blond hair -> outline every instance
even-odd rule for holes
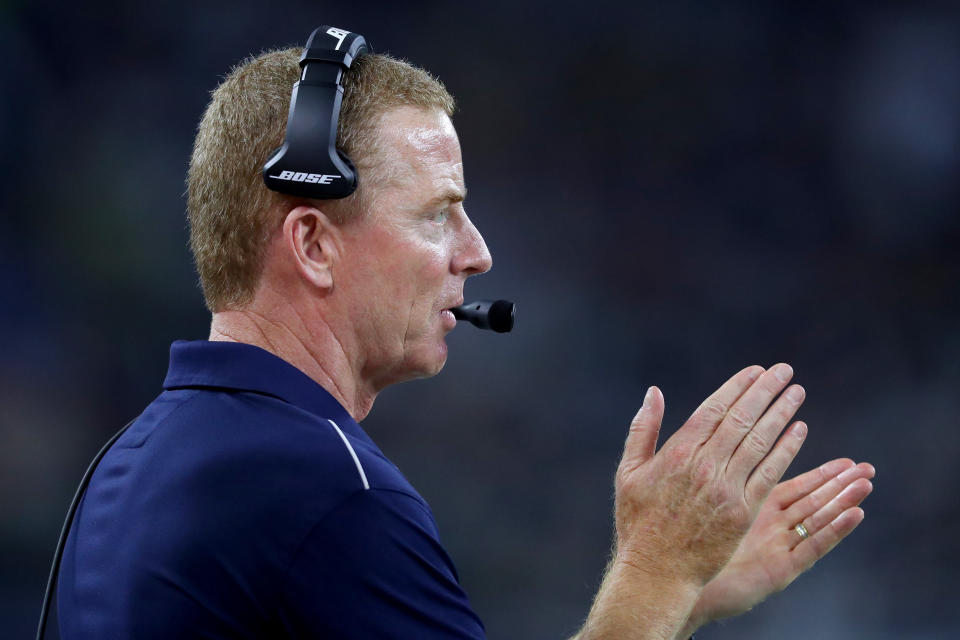
[[[188,216],[190,227],[190,243],[208,309],[213,312],[243,308],[252,298],[261,273],[267,243],[289,209],[301,200],[266,189],[260,173],[269,154],[284,142],[292,85],[299,79],[301,48],[291,48],[266,52],[239,63],[217,87],[199,125],[188,172]],[[337,146],[352,159],[358,171],[358,188],[349,198],[327,202],[323,208],[338,222],[363,214],[372,194],[390,178],[390,166],[379,147],[378,124],[382,115],[394,107],[411,106],[427,109],[440,108],[452,116],[455,101],[440,82],[425,71],[390,56],[370,54],[357,59],[343,77],[344,92],[337,134]]]

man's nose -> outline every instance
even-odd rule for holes
[[[481,274],[490,270],[492,266],[492,257],[481,234],[466,215],[464,215],[464,224],[461,230],[461,240],[459,249],[455,255],[451,265],[453,271],[457,274],[465,273],[467,276]]]

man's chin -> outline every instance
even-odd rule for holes
[[[438,344],[415,354],[408,356],[400,373],[390,384],[395,384],[401,382],[432,377],[438,374],[445,365],[447,358],[447,346],[442,337]]]
[[[446,364],[448,353],[448,349],[445,340],[441,339],[437,348],[430,358],[424,360],[421,374],[416,377],[420,378],[431,377],[437,375]]]

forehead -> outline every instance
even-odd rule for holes
[[[394,182],[399,188],[414,188],[424,191],[423,196],[433,196],[439,191],[452,191],[462,199],[465,195],[461,150],[457,135],[449,116],[440,109],[428,110],[412,107],[399,107],[386,112],[380,119],[380,142],[383,148],[385,161],[393,164]]]

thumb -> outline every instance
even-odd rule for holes
[[[631,422],[621,465],[624,469],[631,470],[643,464],[653,457],[655,451],[664,413],[664,399],[662,393],[655,385],[648,389],[643,404]]]

